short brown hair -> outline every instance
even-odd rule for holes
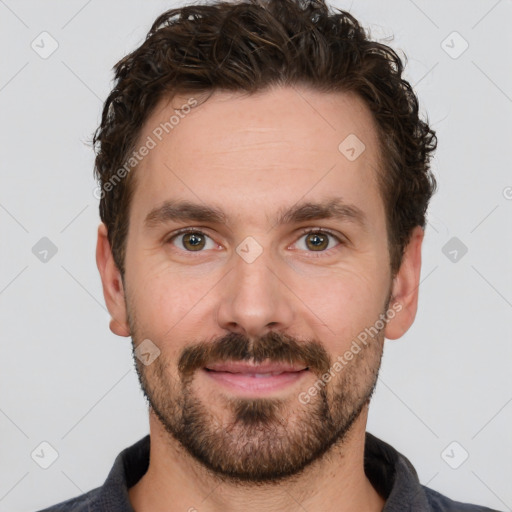
[[[425,227],[425,215],[429,201],[436,188],[436,181],[430,170],[430,158],[437,145],[436,133],[418,116],[418,101],[409,83],[402,78],[404,65],[394,50],[383,44],[371,40],[357,20],[349,13],[338,9],[332,12],[323,0],[243,0],[236,2],[218,1],[212,4],[187,6],[166,11],[155,20],[143,44],[115,65],[115,85],[104,105],[101,123],[92,137],[96,152],[95,173],[102,191],[99,208],[101,220],[106,224],[115,263],[123,276],[130,204],[133,191],[132,173],[111,187],[106,187],[134,149],[143,124],[161,99],[187,93],[213,92],[219,90],[253,93],[275,86],[303,85],[322,92],[353,92],[362,98],[371,111],[377,126],[384,172],[378,172],[379,187],[385,205],[392,276],[398,271],[406,245],[415,226]]]

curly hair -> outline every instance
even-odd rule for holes
[[[243,0],[235,2],[221,1],[203,5],[191,5],[166,11],[155,20],[143,43],[114,66],[115,80],[113,89],[105,102],[100,126],[94,132],[95,172],[101,190],[99,210],[101,219],[106,225],[115,263],[123,276],[130,204],[133,193],[135,171],[113,185],[113,179],[134,148],[143,125],[161,99],[188,93],[212,93],[216,90],[255,93],[274,86],[301,85],[323,92],[351,92],[357,94],[371,111],[377,127],[382,169],[378,174],[379,189],[385,206],[387,232],[392,276],[400,269],[403,254],[415,225],[425,228],[427,207],[437,185],[430,168],[430,159],[437,145],[436,133],[419,116],[418,100],[410,85],[402,76],[404,65],[395,51],[382,43],[372,41],[358,21],[348,12],[338,9],[332,11],[323,0]]]

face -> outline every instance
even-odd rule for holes
[[[170,440],[179,442],[193,458],[221,478],[250,482],[274,482],[299,473],[342,440],[365,411],[377,378],[385,333],[398,338],[404,331],[395,306],[407,280],[391,279],[384,206],[376,180],[380,158],[374,122],[363,102],[353,95],[282,87],[249,97],[220,91],[185,114],[160,139],[154,134],[190,97],[161,102],[140,133],[141,146],[151,138],[156,143],[136,168],[135,190],[130,211],[124,278],[119,294],[124,300],[107,299],[119,333],[130,333],[135,348],[142,342],[158,355],[149,365],[134,357],[143,392]],[[269,363],[284,373],[271,377],[261,365]],[[373,328],[373,336],[360,336]],[[415,312],[415,302],[405,309]],[[396,314],[388,316],[392,305]]]

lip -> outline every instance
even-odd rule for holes
[[[279,391],[291,386],[298,381],[302,379],[310,372],[308,368],[304,367],[295,367],[284,364],[250,365],[243,363],[220,363],[217,365],[209,365],[201,370],[202,372],[210,382],[217,384],[234,393],[253,397],[266,395],[270,393]]]
[[[207,365],[205,368],[212,371],[223,372],[249,374],[253,374],[291,372],[297,372],[308,368],[303,365],[292,365],[284,363],[271,363],[254,365],[244,362],[221,362]]]

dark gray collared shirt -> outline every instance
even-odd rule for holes
[[[391,446],[367,432],[365,443],[365,473],[376,490],[387,499],[382,512],[500,512],[493,509],[453,501],[433,490],[421,485],[416,472],[410,461]],[[38,512],[135,512],[129,501],[128,489],[137,483],[149,467],[150,435],[147,435],[131,446],[125,449],[118,455],[110,472],[103,485],[80,496],[69,499]]]

